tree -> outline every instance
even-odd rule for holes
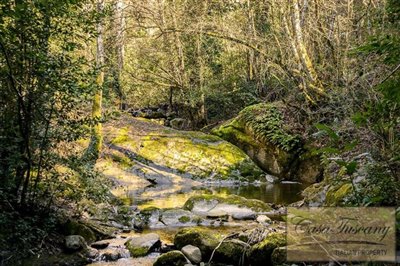
[[[56,165],[65,163],[68,159],[67,151],[64,155],[58,148],[64,144],[75,140],[84,134],[85,117],[79,114],[86,105],[86,98],[92,91],[91,64],[81,56],[81,47],[85,40],[84,36],[93,36],[91,29],[93,15],[85,10],[85,1],[63,1],[59,2],[39,1],[2,1],[0,3],[0,89],[0,111],[1,115],[0,126],[0,174],[1,178],[0,189],[9,195],[10,201],[24,211],[31,211],[26,206],[36,204],[45,198],[51,202],[55,188],[55,184],[59,184],[59,174],[56,170]],[[87,16],[81,16],[85,12]]]
[[[97,23],[96,55],[96,65],[98,73],[97,82],[97,89],[93,97],[92,112],[92,117],[95,121],[93,128],[91,141],[88,148],[88,154],[91,160],[95,160],[99,157],[101,150],[103,141],[101,120],[102,118],[102,109],[104,76],[104,46],[103,39],[104,29],[103,24],[104,0],[97,0],[97,11],[100,17]]]

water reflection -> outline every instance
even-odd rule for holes
[[[257,199],[268,203],[285,204],[289,204],[298,201],[302,199],[301,193],[307,185],[296,183],[280,183],[278,184],[268,184],[232,186],[218,186],[214,185],[195,187],[189,190],[185,189],[172,194],[170,193],[165,193],[161,190],[156,193],[130,193],[131,197],[130,198],[131,204],[137,205],[141,208],[144,208],[152,206],[162,208],[175,208],[182,207],[188,198],[194,195],[211,194],[222,196],[226,196],[232,194],[241,196],[250,199]]]

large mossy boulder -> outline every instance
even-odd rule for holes
[[[263,172],[242,150],[228,142],[216,136],[194,131],[181,131],[161,126],[151,122],[141,119],[137,119],[130,117],[123,117],[123,119],[107,123],[104,128],[105,141],[132,156],[147,162],[152,162],[158,165],[171,168],[180,173],[187,173],[194,177],[225,180],[230,179],[249,181],[258,180]]]
[[[284,114],[285,106],[280,103],[264,103],[250,106],[241,111],[238,116],[216,128],[212,129],[212,133],[236,145],[246,152],[262,169],[271,174],[284,179],[297,180],[312,183],[317,181],[321,174],[321,168],[319,160],[306,151],[304,143],[306,143],[293,127],[293,122],[287,121]]]
[[[201,252],[203,259],[208,259],[213,251],[219,243],[219,238],[214,234],[204,229],[198,228],[184,228],[177,232],[174,238],[174,244],[178,250],[188,245],[191,245],[199,248]]]
[[[286,237],[284,233],[269,233],[263,241],[251,247],[248,253],[248,257],[251,265],[272,265],[272,254],[275,249],[286,245]]]
[[[98,237],[97,237],[95,233],[89,226],[84,223],[80,221],[72,220],[67,220],[67,222],[62,225],[61,231],[66,235],[78,235],[82,237],[83,237],[86,242],[91,243],[97,240]]]

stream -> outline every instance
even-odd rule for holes
[[[224,197],[232,194],[244,197],[248,199],[256,199],[268,203],[280,204],[285,205],[301,200],[301,193],[307,185],[294,182],[283,182],[281,183],[271,184],[267,183],[253,184],[198,184],[195,186],[178,186],[173,184],[162,186],[150,186],[143,188],[119,188],[115,193],[119,194],[124,199],[125,203],[143,209],[148,207],[167,208],[181,208],[189,197],[196,195],[211,194]],[[161,253],[154,252],[144,257],[138,258],[127,257],[111,262],[101,261],[95,262],[89,265],[118,266],[135,265],[151,266]],[[147,229],[141,233],[157,233],[164,244],[172,245],[174,236],[181,227],[169,227],[160,229]],[[140,235],[140,233],[134,232],[120,234],[116,239],[111,241],[109,248],[119,249],[128,238]],[[224,234],[229,234],[239,229],[237,227],[221,226],[219,227],[213,227],[208,229]]]

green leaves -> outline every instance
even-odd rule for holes
[[[321,131],[322,131],[328,135],[333,141],[338,142],[340,139],[339,135],[331,128],[326,125],[322,124],[316,124],[316,126],[315,127]]]
[[[357,166],[358,165],[356,161],[347,162],[345,161],[339,160],[334,161],[339,165],[345,167],[346,169],[346,171],[348,175],[351,175],[356,172]]]
[[[241,116],[243,120],[257,135],[262,137],[286,151],[292,151],[299,147],[301,140],[299,136],[291,134],[284,129],[284,119],[282,114],[277,107],[272,104],[259,104],[248,107],[241,112]]]

